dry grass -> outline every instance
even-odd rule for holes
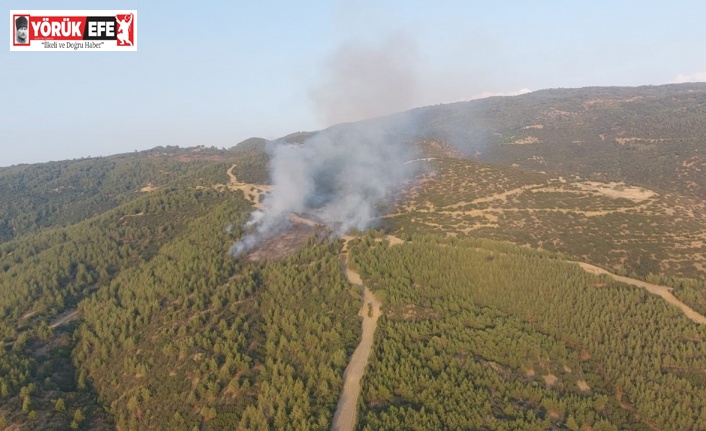
[[[234,164],[227,170],[227,174],[231,182],[227,185],[214,186],[217,188],[227,188],[231,190],[239,190],[243,191],[245,197],[257,208],[261,208],[260,197],[270,191],[270,185],[262,185],[245,183],[238,180],[234,173],[234,169],[238,165]]]
[[[585,380],[578,380],[577,383],[578,388],[582,391],[585,392],[590,391],[591,388],[589,386]]]
[[[425,173],[403,193],[393,211],[383,216],[393,232],[432,232],[449,236],[471,235],[510,241],[552,251],[561,251],[576,259],[612,268],[622,268],[644,274],[651,272],[694,278],[706,276],[706,255],[702,252],[706,239],[702,230],[706,222],[706,201],[616,182],[590,181],[586,178],[550,176],[510,167],[483,165],[469,159],[438,157],[427,162],[434,168],[433,173]],[[656,263],[644,270],[638,267],[645,258]]]
[[[559,379],[554,375],[550,373],[551,374],[544,375],[542,376],[547,386],[553,386],[557,383]]]
[[[511,144],[516,145],[523,145],[540,143],[541,141],[537,138],[533,136],[530,136],[523,138],[515,140],[516,141],[511,142]]]
[[[642,202],[654,196],[656,193],[650,190],[638,187],[628,187],[623,183],[609,182],[611,183],[588,182],[578,183],[577,186],[582,189],[592,191],[613,198],[623,198],[631,200],[635,202]]]

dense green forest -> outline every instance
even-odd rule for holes
[[[88,371],[88,377],[110,409],[120,429],[191,429],[205,421],[208,429],[327,429],[340,391],[342,370],[356,341],[355,316],[358,299],[341,274],[335,243],[311,241],[307,247],[284,261],[260,266],[232,259],[227,252],[233,238],[222,229],[235,219],[232,202],[223,202],[205,217],[194,220],[183,236],[164,247],[150,263],[134,270],[124,272],[107,287],[82,304],[84,323],[78,330],[74,356],[77,366]]]
[[[257,166],[261,172],[266,161],[261,152],[243,149],[228,152],[204,148],[180,149],[171,147],[155,149],[138,155],[117,156],[109,158],[7,168],[2,170],[4,184],[15,184],[20,190],[17,194],[28,199],[13,200],[13,194],[2,194],[1,204],[22,216],[2,219],[18,228],[0,246],[0,337],[3,343],[0,352],[0,424],[25,423],[31,429],[62,429],[75,421],[71,416],[79,408],[83,417],[79,422],[98,429],[111,418],[98,403],[85,371],[74,368],[72,359],[77,321],[83,314],[77,308],[82,301],[108,287],[114,278],[131,268],[137,268],[152,260],[162,248],[183,233],[195,219],[211,212],[213,206],[228,201],[231,209],[240,215],[228,224],[238,224],[229,230],[231,235],[239,235],[241,225],[251,208],[240,192],[217,191],[207,186],[228,182],[226,171],[233,162],[240,162],[246,170]],[[40,217],[32,212],[47,205],[56,209],[55,219],[43,218],[41,223],[23,226],[20,221],[23,216]],[[79,197],[46,195],[58,184],[72,184],[80,190]],[[60,399],[64,407],[56,410],[53,404]],[[76,207],[75,211],[62,211],[63,206]],[[219,228],[225,233],[226,224]]]
[[[378,205],[377,230],[355,232],[347,244],[350,263],[383,304],[370,360],[363,381],[356,429],[601,430],[706,430],[706,329],[663,300],[639,288],[589,274],[570,261],[588,262],[616,273],[674,288],[671,293],[701,314],[706,314],[706,175],[706,85],[686,84],[676,86],[547,90],[510,98],[494,98],[413,110],[417,126],[412,132],[423,154],[418,175]],[[317,132],[297,132],[272,142],[253,137],[230,149],[161,147],[147,151],[105,157],[0,168],[0,429],[23,430],[329,430],[343,384],[343,372],[360,338],[360,291],[345,278],[344,241],[322,228],[297,231],[304,245],[281,259],[232,258],[228,249],[250,229],[245,223],[269,180],[269,147],[283,143],[302,145]],[[390,119],[374,119],[347,128],[383,123]],[[286,233],[269,241],[269,247],[288,238]],[[389,233],[405,241],[391,246]]]
[[[0,285],[14,287],[3,291],[0,297],[1,329],[5,349],[2,353],[3,362],[8,364],[7,374],[0,378],[0,389],[10,401],[4,406],[11,408],[21,401],[13,397],[32,384],[38,398],[62,390],[52,380],[74,380],[70,370],[44,366],[37,352],[49,353],[43,361],[68,361],[66,349],[72,338],[62,336],[64,329],[59,327],[55,338],[52,328],[60,315],[73,311],[82,300],[100,291],[115,277],[128,269],[150,261],[161,247],[186,228],[190,218],[206,212],[208,206],[224,199],[215,191],[167,189],[144,197],[128,205],[70,227],[54,229],[0,245],[3,270],[0,274]],[[64,346],[53,355],[52,346]]]
[[[460,240],[418,235],[404,245],[386,246],[367,239],[350,248],[365,282],[383,299],[386,309],[372,362],[364,382],[363,414],[359,429],[457,429],[540,430],[554,428],[576,430],[586,425],[595,430],[700,429],[706,428],[706,380],[702,371],[706,368],[706,329],[686,319],[678,310],[644,291],[585,273],[576,265],[528,249],[482,240]]]
[[[67,226],[101,214],[118,206],[138,199],[142,193],[163,187],[207,187],[228,182],[226,171],[231,164],[238,163],[235,173],[242,181],[258,184],[268,184],[267,154],[264,150],[264,140],[249,141],[228,151],[204,147],[187,148],[171,147],[159,147],[146,151],[99,158],[54,162],[35,165],[19,165],[0,169],[0,243],[46,227]]]

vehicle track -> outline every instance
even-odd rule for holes
[[[381,314],[381,303],[368,288],[363,285],[360,275],[348,266],[348,255],[346,251],[345,272],[349,282],[360,287],[363,293],[363,304],[358,314],[362,319],[362,333],[360,342],[352,355],[343,375],[344,385],[333,420],[331,429],[335,431],[352,431],[356,422],[357,404],[361,389],[360,381],[364,374],[372,348],[378,318]]]

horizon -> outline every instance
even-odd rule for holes
[[[229,148],[253,136],[271,140],[301,130],[320,130],[342,122],[353,122],[421,107],[556,88],[625,87],[706,81],[706,60],[694,55],[706,33],[698,17],[706,15],[706,4],[685,0],[667,5],[656,2],[597,3],[568,5],[553,0],[531,5],[512,1],[497,5],[479,5],[450,1],[436,6],[422,2],[308,2],[291,6],[274,3],[225,5],[213,3],[197,7],[157,2],[141,6],[131,1],[123,7],[138,10],[139,51],[127,53],[31,53],[3,51],[0,56],[6,71],[0,90],[10,102],[0,107],[0,130],[6,141],[0,167],[121,154],[164,146]],[[45,1],[11,2],[7,10],[61,9],[65,5]],[[96,4],[83,0],[62,9],[94,9]]]
[[[655,87],[686,84],[706,84],[705,80],[688,82],[657,84],[649,84],[630,86],[594,86],[572,87],[553,87],[545,88],[529,91],[521,91],[516,94],[499,94],[483,95],[480,97],[450,102],[444,102],[432,105],[417,106],[401,111],[393,112],[374,117],[362,118],[357,120],[332,124],[323,128],[308,130],[298,130],[287,132],[283,135],[272,138],[264,138],[260,136],[253,136],[247,137],[228,147],[225,146],[219,147],[204,144],[172,145],[168,144],[164,145],[156,145],[146,148],[130,150],[107,154],[81,156],[69,158],[34,162],[23,162],[5,166],[0,164],[0,169],[5,168],[38,164],[96,159],[140,153],[153,151],[158,148],[164,148],[173,147],[179,149],[203,148],[207,149],[226,150],[234,148],[246,141],[253,139],[263,139],[267,141],[275,141],[297,133],[315,133],[340,125],[348,124],[381,118],[418,109],[484,100],[489,98],[504,97],[513,98],[543,91],[562,90],[576,90],[592,88],[628,88]]]

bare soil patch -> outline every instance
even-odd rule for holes
[[[256,247],[254,250],[249,253],[247,259],[254,262],[265,260],[280,260],[299,250],[305,246],[309,238],[313,235],[326,236],[326,229],[322,227],[309,225],[300,223],[295,223],[281,233],[269,238]]]
[[[558,378],[554,375],[550,373],[551,374],[544,375],[542,376],[547,386],[553,386],[558,382]]]
[[[360,276],[359,273],[347,267],[346,268],[346,276],[350,283],[354,284],[359,286],[363,284]]]
[[[635,202],[641,202],[650,198],[656,194],[650,190],[638,187],[627,186],[623,183],[613,182],[606,183],[596,182],[585,182],[576,184],[581,189],[589,191],[597,192],[606,196],[614,198],[623,198],[631,200]]]
[[[386,235],[385,238],[389,243],[390,246],[396,245],[403,244],[404,240],[401,239],[392,235]],[[379,238],[374,241],[378,242],[382,242],[382,239]]]
[[[578,388],[582,391],[585,392],[590,391],[591,388],[590,387],[585,380],[578,380],[577,383]]]
[[[386,237],[390,244],[391,245],[397,245],[405,243],[403,242],[405,241],[401,239],[392,235],[387,235]]]
[[[533,136],[527,136],[529,137],[519,139],[512,142],[511,144],[518,145],[523,145],[540,143],[541,141],[537,138]]]
[[[665,142],[671,139],[665,138],[660,138],[652,139],[648,138],[630,137],[616,137],[615,139],[619,144],[624,145],[631,142],[639,142],[658,143]]]

